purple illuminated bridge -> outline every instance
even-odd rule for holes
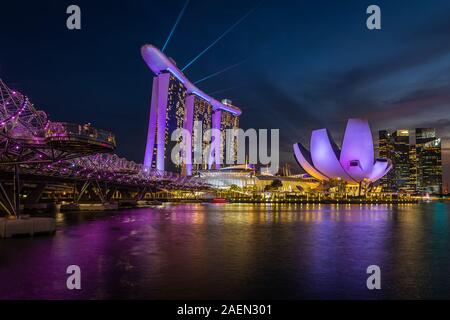
[[[36,109],[26,95],[9,88],[0,78],[0,211],[4,211],[9,215],[18,215],[20,211],[20,194],[25,180],[36,185],[42,185],[42,191],[37,186],[33,192],[36,196],[36,202],[49,182],[58,186],[73,184],[77,194],[76,203],[90,191],[94,190],[102,202],[108,202],[116,190],[132,190],[140,199],[148,190],[166,190],[174,188],[192,189],[205,188],[204,183],[198,179],[182,177],[176,174],[151,170],[144,170],[143,165],[120,157],[112,153],[116,147],[115,137],[111,132],[95,128],[90,124],[75,124],[50,121],[44,111]],[[19,182],[19,168],[21,178]]]

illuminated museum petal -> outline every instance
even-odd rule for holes
[[[332,139],[330,134],[327,129],[316,130],[312,132],[310,147],[311,153],[300,144],[294,144],[294,154],[297,161],[302,168],[311,176],[318,180],[342,179],[344,181],[353,184],[362,182],[363,180],[374,182],[378,180],[388,172],[392,167],[392,162],[388,159],[377,159],[374,163],[374,153],[372,135],[368,122],[364,119],[349,119],[344,136],[342,152]]]
[[[355,180],[359,182],[368,177],[372,172],[374,161],[374,148],[372,138],[372,134],[367,120],[361,119],[349,119],[347,123],[340,155],[340,163],[343,169]]]
[[[321,129],[312,131],[310,147],[311,151],[311,156],[314,166],[317,170],[321,172],[325,175],[330,178],[340,178],[348,182],[355,182],[345,171],[342,167],[339,161],[339,149],[334,142],[331,137],[327,129]]]
[[[370,175],[369,174],[369,179],[372,183],[378,180],[386,174],[392,167],[392,165],[390,161],[386,159],[377,159],[374,165],[373,164],[373,169]]]
[[[299,143],[297,143],[293,145],[294,149],[294,155],[297,162],[309,175],[320,181],[324,180],[328,180],[328,178],[313,167],[310,152]]]

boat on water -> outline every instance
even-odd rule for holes
[[[228,203],[227,199],[225,198],[214,198],[209,202],[214,203]]]

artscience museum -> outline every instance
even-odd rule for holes
[[[295,158],[299,165],[311,176],[320,181],[340,180],[349,184],[364,184],[369,185],[375,182],[388,173],[392,166],[390,159],[375,158],[374,148],[371,130],[368,121],[364,119],[349,119],[346,128],[341,148],[339,148],[332,138],[328,129],[322,129],[314,130],[311,135],[309,150],[299,143],[294,144],[294,152]]]

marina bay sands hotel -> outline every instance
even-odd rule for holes
[[[142,56],[148,66],[156,76],[153,78],[153,82],[148,131],[144,161],[144,167],[165,171],[177,172],[187,176],[194,174],[199,170],[219,169],[224,158],[225,130],[238,128],[241,110],[231,104],[230,100],[224,100],[220,102],[204,93],[188,80],[184,74],[177,67],[174,61],[166,56],[158,49],[151,45],[144,45],[141,50]],[[204,159],[201,164],[176,164],[171,161],[171,152],[177,141],[171,141],[171,134],[180,127],[190,132],[193,140],[197,138],[193,134],[194,121],[201,121],[203,133],[210,129],[220,129],[220,155],[214,155],[212,159]],[[186,153],[192,155],[193,153],[192,147],[197,141],[190,141],[186,146]]]

